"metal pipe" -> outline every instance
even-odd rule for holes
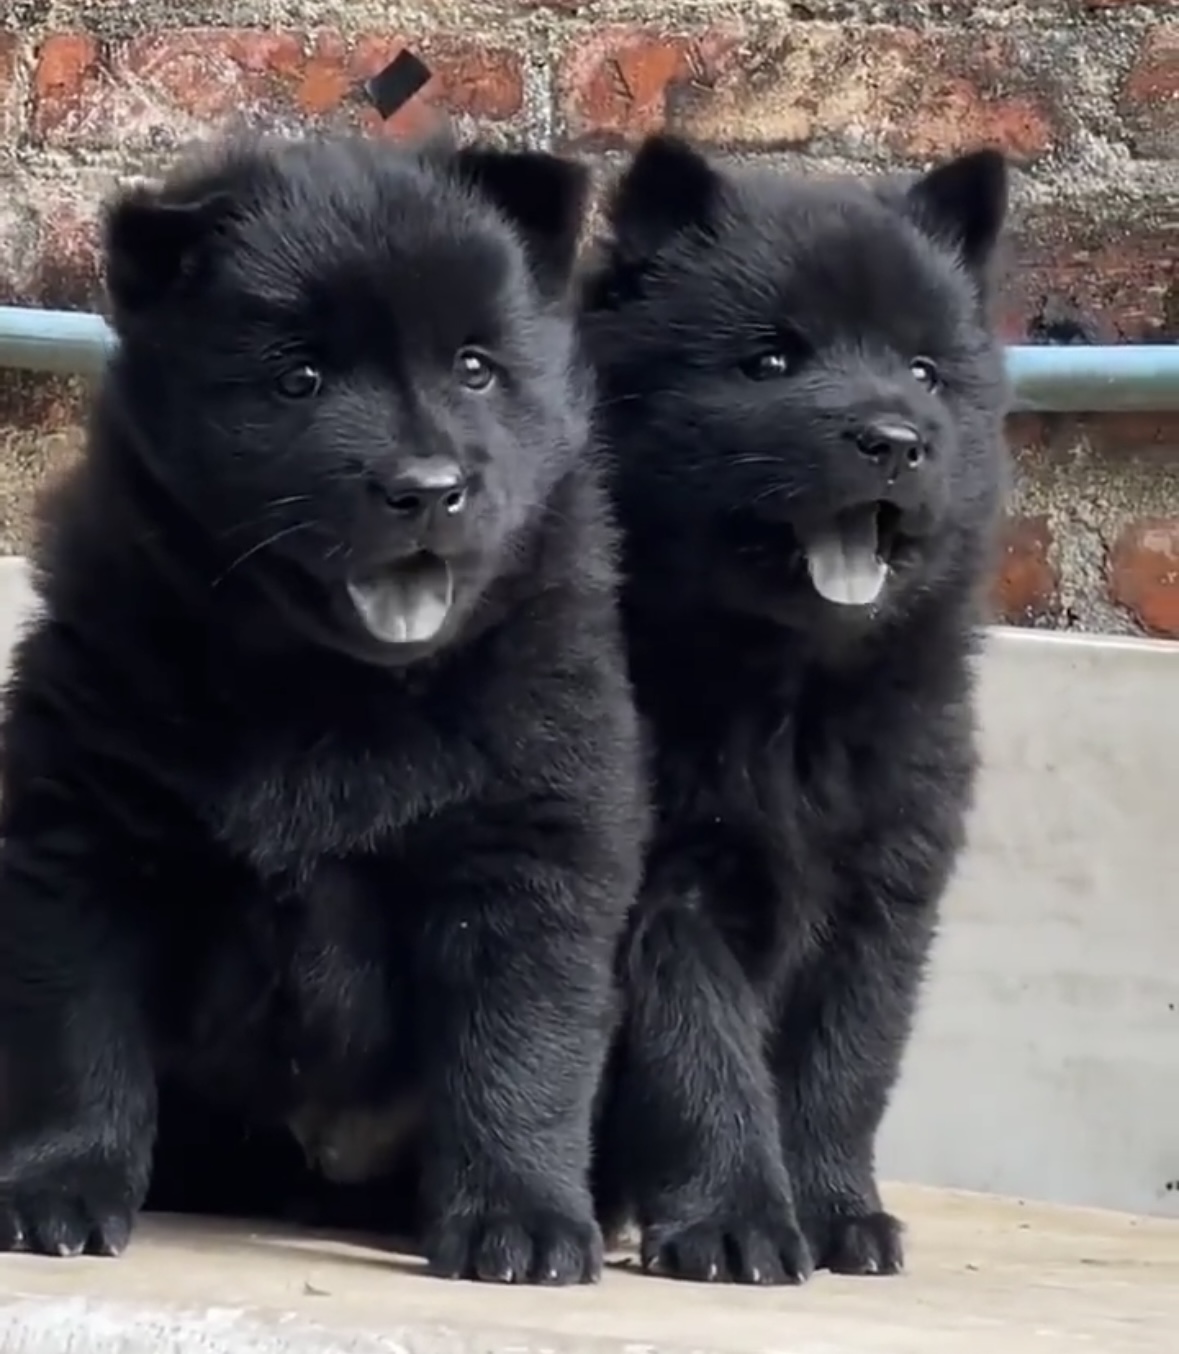
[[[1015,346],[1007,349],[1008,369],[1015,388],[1017,409],[1032,411],[1055,412],[1160,411],[1179,410],[1179,343],[1096,346]]]
[[[1179,411],[1179,343],[1162,344],[1097,346],[1015,346],[1007,349],[1008,369],[1014,384],[1017,409],[1046,412]],[[97,314],[17,307],[0,307],[0,366],[60,373],[92,374],[99,371],[115,340],[105,320]]]
[[[100,371],[107,355],[115,343],[113,332],[102,317],[93,313],[18,307],[0,307],[0,368],[6,367],[64,374],[92,374]]]

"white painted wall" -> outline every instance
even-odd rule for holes
[[[1004,630],[991,633],[982,666],[981,712],[986,766],[969,847],[949,896],[919,1026],[880,1144],[880,1168],[886,1178],[1179,1217],[1179,644]],[[30,602],[24,567],[18,560],[0,560],[0,672]]]

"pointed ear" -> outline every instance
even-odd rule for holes
[[[721,183],[719,174],[698,151],[678,137],[659,132],[646,138],[616,185],[606,212],[618,252],[625,259],[638,260],[650,257],[672,237],[688,227],[707,224],[713,214]]]
[[[589,171],[581,164],[546,152],[532,151],[505,151],[483,147],[466,147],[456,152],[453,162],[460,176],[494,204],[518,230],[534,274],[546,294],[561,293],[567,286],[576,258],[578,244],[585,215],[590,183]]]
[[[911,212],[928,232],[958,249],[967,268],[978,277],[985,273],[1005,223],[1008,198],[1008,175],[1005,157],[997,150],[983,149],[951,160],[923,176],[908,190],[907,199]]]
[[[117,318],[134,316],[157,305],[191,269],[200,253],[232,208],[229,196],[220,193],[189,201],[170,200],[160,188],[137,186],[119,196],[106,213],[104,235],[106,286]]]

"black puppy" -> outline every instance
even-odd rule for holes
[[[583,327],[600,374],[602,423],[615,460],[613,485],[626,542],[624,614],[637,697],[653,741],[658,809],[642,897],[623,959],[631,999],[601,1129],[597,1185],[603,1217],[637,1211],[648,1262],[691,1277],[777,1282],[803,1278],[811,1263],[850,1273],[893,1272],[902,1262],[898,1223],[883,1211],[874,1177],[874,1138],[902,1057],[941,896],[958,853],[975,770],[970,659],[1003,478],[1004,367],[986,315],[988,265],[1005,213],[1005,162],[987,151],[953,161],[908,186],[718,170],[675,138],[649,139],[619,183],[609,210],[610,236],[585,282]]]
[[[231,146],[115,203],[106,224],[108,284],[121,345],[99,392],[86,459],[50,506],[37,566],[44,615],[18,650],[5,723],[0,912],[0,1246],[63,1255],[121,1250],[147,1187],[158,1103],[189,1099],[248,1125],[296,1125],[420,1097],[425,1104],[427,1254],[442,1273],[500,1280],[568,1282],[593,1278],[601,1256],[588,1179],[590,1113],[612,1022],[611,960],[639,877],[644,816],[636,733],[616,610],[613,530],[587,449],[592,382],[578,355],[568,288],[587,184],[583,169],[546,154],[331,140]]]

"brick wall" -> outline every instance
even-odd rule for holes
[[[245,120],[291,130],[310,123],[378,126],[350,90],[409,41],[437,71],[425,97],[398,114],[388,132],[411,130],[434,101],[470,128],[510,141],[564,145],[606,163],[650,128],[669,125],[733,155],[828,167],[913,165],[987,140],[1005,145],[1019,166],[1012,271],[1002,309],[1004,332],[1012,341],[1179,341],[1179,0],[913,0],[598,0],[334,0],[4,0],[0,35],[0,300],[88,308],[101,304],[92,233],[96,204],[119,176],[152,172],[185,140]],[[996,613],[1015,623],[1179,635],[1179,415],[1011,421],[1017,476],[1007,547],[996,587]],[[23,548],[31,495],[76,453],[81,393],[76,385],[0,372],[0,550]]]

